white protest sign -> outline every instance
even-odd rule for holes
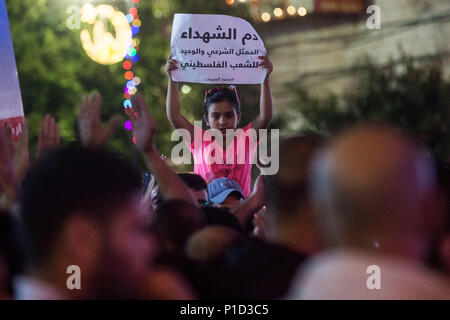
[[[0,70],[2,70],[2,77],[0,77],[0,99],[1,103],[0,108],[0,125],[7,125],[12,128],[14,137],[18,137],[21,131],[21,124],[23,120],[23,109],[19,83],[12,41],[11,37],[5,0],[0,0],[0,48],[1,52],[0,59]]]
[[[261,61],[258,57],[266,54],[266,50],[261,39],[252,26],[246,21],[240,18],[223,15],[189,14],[175,14],[172,31],[171,44],[171,51],[173,58],[178,61],[178,68],[171,73],[173,81],[212,84],[258,84],[263,82],[266,75],[266,69],[258,65]]]

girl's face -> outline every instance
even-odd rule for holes
[[[238,124],[240,120],[240,113],[238,114],[233,106],[229,102],[224,101],[211,104],[208,109],[208,115],[205,120],[211,129],[217,129],[221,131],[225,136],[226,132],[226,129],[236,129]]]

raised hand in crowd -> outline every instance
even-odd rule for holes
[[[38,156],[50,150],[59,148],[60,144],[60,135],[59,128],[54,118],[48,114],[47,114],[41,122],[40,124],[38,142],[37,156]]]
[[[169,79],[169,81],[172,81],[172,76],[171,78],[172,72],[172,71],[177,69],[176,63],[177,65],[177,60],[176,60],[172,58],[172,54],[170,54],[168,58],[167,62],[164,69]]]
[[[240,205],[235,209],[232,212],[240,222],[243,226],[251,219],[252,215],[256,213],[261,209],[262,209],[265,204],[265,182],[264,177],[265,176],[261,175],[256,179],[253,190],[249,197],[243,201],[241,205]]]
[[[156,146],[156,124],[141,93],[138,93],[132,97],[132,103],[133,107],[127,111],[133,125],[133,134],[135,138],[136,146],[141,153],[149,169],[156,179],[163,194],[165,199],[181,199],[197,205],[195,198],[188,188],[178,176],[166,163],[162,158]]]
[[[151,115],[147,105],[143,98],[142,94],[138,93],[132,97],[132,103],[133,107],[128,114],[132,122],[133,126],[133,134],[135,138],[135,143],[138,150],[145,155],[151,153],[158,152],[156,146],[156,134],[157,130],[155,122]]]
[[[15,179],[15,175],[13,167],[13,162],[10,148],[7,137],[7,129],[3,127],[0,127],[0,187],[2,192],[7,195],[14,193]]]
[[[26,174],[29,167],[29,133],[28,122],[25,118],[22,127],[22,131],[20,135],[19,140],[15,143],[11,136],[11,142],[15,145],[13,157],[13,161],[14,169],[16,177],[16,182],[20,186],[25,177]]]
[[[264,56],[259,56],[257,57],[261,60],[259,65],[267,69],[266,81],[268,79],[270,75],[273,71],[273,65],[268,56],[266,55]]]
[[[253,120],[252,124],[252,128],[257,130],[262,129],[267,129],[271,122],[273,115],[273,105],[271,87],[269,77],[273,70],[273,65],[268,56],[266,55],[264,56],[257,56],[261,61],[259,65],[266,69],[267,71],[265,79],[261,85],[260,102],[260,112],[258,116]],[[258,133],[259,136],[259,130]]]
[[[78,124],[81,143],[84,147],[97,148],[104,148],[120,122],[120,117],[116,116],[112,117],[106,126],[103,125],[100,118],[101,111],[102,99],[99,93],[95,93],[90,100],[88,95],[84,95],[83,101],[78,108]]]
[[[185,118],[181,112],[180,100],[179,95],[177,82],[172,81],[172,71],[177,69],[177,60],[173,59],[171,54],[170,54],[164,69],[168,77],[168,88],[166,102],[166,112],[168,119],[174,129],[184,129],[188,131],[192,138],[194,135],[194,126]]]
[[[17,200],[18,195],[20,191],[20,187],[28,169],[29,163],[29,152],[28,143],[29,137],[27,120],[25,119],[22,125],[22,131],[18,141],[14,141],[11,131],[7,128],[0,128],[0,189],[3,193],[0,200],[0,207],[3,209],[9,209]]]

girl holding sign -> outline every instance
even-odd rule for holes
[[[204,120],[209,128],[220,130],[223,139],[215,139],[214,134],[190,123],[181,113],[178,90],[178,84],[172,80],[171,72],[176,69],[178,62],[170,56],[164,69],[168,76],[168,92],[166,104],[167,116],[174,129],[184,129],[188,131],[191,138],[189,146],[194,158],[194,172],[202,176],[208,183],[217,178],[226,177],[239,183],[246,198],[250,194],[251,172],[254,155],[258,142],[258,135],[259,129],[267,129],[271,121],[273,112],[272,99],[269,76],[273,70],[273,65],[267,56],[259,56],[261,67],[266,68],[267,72],[265,79],[261,85],[260,108],[260,114],[251,122],[241,129],[236,130],[241,119],[240,104],[239,98],[235,87],[220,87],[207,90],[205,94],[204,105]],[[215,152],[217,148],[221,149],[223,157],[217,158]],[[227,153],[228,147],[232,147],[234,152]],[[227,137],[235,137],[232,139]]]

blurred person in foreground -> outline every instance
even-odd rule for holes
[[[20,138],[15,139],[11,128],[0,126],[0,299],[10,299],[14,298],[13,281],[14,278],[23,271],[23,235],[20,218],[18,211],[18,201],[20,197],[23,180],[30,165],[28,140],[29,140],[27,119],[24,119],[21,128]],[[46,115],[46,117],[41,121],[38,140],[38,153],[36,157],[39,157],[47,151],[56,147],[59,145],[59,131],[55,121],[50,115]]]
[[[251,239],[238,243],[227,252],[226,268],[232,272],[229,290],[225,298],[242,299],[274,299],[282,297],[286,294],[299,266],[310,256],[316,253],[321,247],[319,236],[314,218],[315,216],[309,196],[309,190],[307,186],[307,179],[312,158],[323,142],[324,138],[314,133],[304,133],[303,135],[289,138],[280,143],[280,164],[278,174],[271,176],[260,176],[256,181],[253,194],[245,200],[238,214],[244,222],[249,212],[257,212],[265,203],[267,207],[267,236],[265,240]]]
[[[221,225],[213,225],[204,228],[193,234],[188,240],[186,244],[186,255],[191,259],[202,263],[206,263],[212,266],[221,267],[224,263],[223,259],[226,251],[233,243],[237,243],[243,239],[243,234],[232,228]]]
[[[34,163],[25,181],[21,198],[21,208],[28,250],[28,267],[24,276],[16,278],[14,282],[15,295],[16,299],[118,299],[141,298],[185,298],[192,297],[179,276],[167,269],[151,269],[151,260],[155,253],[156,246],[154,238],[150,236],[148,222],[148,207],[143,205],[141,175],[127,162],[112,154],[102,151],[120,121],[116,116],[105,126],[100,122],[101,96],[95,93],[91,99],[86,95],[79,108],[78,121],[81,143],[85,149],[75,148],[47,152]],[[178,177],[165,163],[155,147],[155,136],[156,128],[142,96],[139,94],[133,97],[133,133],[136,138],[136,145],[147,165],[157,179],[161,179],[160,188],[168,199],[182,199],[195,204],[194,198]],[[70,266],[80,267],[79,288],[69,289]],[[54,121],[47,121],[50,125],[54,128]],[[167,286],[154,285],[163,283]]]
[[[145,222],[145,212],[141,204],[141,186],[139,173],[126,162],[111,154],[91,149],[76,148],[50,152],[37,161],[25,180],[21,202],[21,211],[26,234],[26,242],[29,254],[27,275],[15,279],[15,295],[17,299],[106,299],[137,298],[144,294],[141,285],[147,273],[154,245]],[[80,267],[80,289],[68,289],[68,267],[73,265]]]
[[[191,235],[202,228],[206,225],[206,219],[200,208],[195,206],[192,204],[182,200],[167,200],[160,205],[151,220],[151,228],[155,235],[161,245],[161,249],[166,253],[172,255],[179,255],[183,250],[187,240]]]
[[[361,125],[342,131],[315,157],[311,178],[313,199],[318,211],[324,239],[329,248],[310,260],[301,269],[288,297],[292,299],[446,299],[450,297],[449,279],[435,273],[425,267],[425,258],[429,251],[431,236],[441,222],[442,212],[438,206],[436,180],[432,157],[411,138],[388,126],[374,125]]]

